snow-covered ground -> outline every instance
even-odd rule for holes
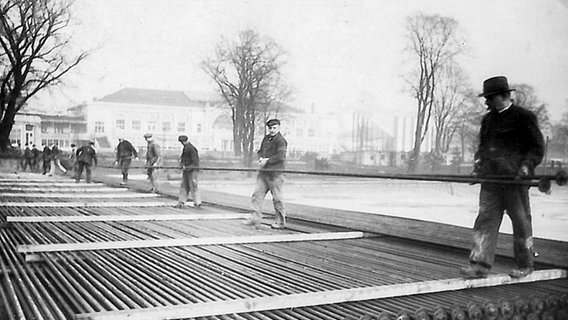
[[[459,183],[419,182],[367,179],[319,178],[308,178],[288,175],[284,188],[286,202],[315,206],[364,212],[411,218],[472,228],[478,209],[479,185],[471,185]],[[545,195],[534,188],[530,190],[534,233],[534,237],[568,241],[568,186],[560,187],[553,184],[551,195]],[[235,181],[203,180],[199,182],[202,192],[213,190],[246,196],[250,196],[254,189],[254,177]],[[501,228],[501,232],[512,233],[510,219],[505,215]],[[180,182],[170,181],[173,186]]]

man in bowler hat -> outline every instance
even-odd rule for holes
[[[251,205],[252,213],[249,219],[244,221],[244,225],[255,226],[261,223],[262,217],[262,203],[268,191],[272,194],[274,207],[276,214],[276,222],[270,226],[274,229],[285,229],[286,217],[282,194],[282,188],[284,181],[284,174],[280,172],[262,171],[264,169],[284,169],[287,149],[287,142],[280,132],[280,121],[277,119],[269,119],[266,124],[269,129],[269,134],[263,138],[258,154],[259,156],[258,165],[261,170],[258,174],[257,179],[256,188],[252,196]]]
[[[484,97],[488,112],[482,119],[479,146],[474,158],[474,173],[480,177],[489,175],[522,176],[533,174],[535,167],[541,163],[544,153],[544,141],[535,116],[532,112],[513,103],[510,92],[516,89],[510,89],[506,77],[498,76],[483,81],[483,92],[478,97]],[[493,264],[498,235],[504,212],[508,214],[512,222],[513,228],[515,258],[517,267],[508,274],[516,279],[532,274],[534,256],[531,217],[528,192],[529,186],[521,184],[491,183],[481,183],[479,212],[473,228],[473,246],[469,258],[469,265],[460,269],[461,274],[466,278],[485,278]]]

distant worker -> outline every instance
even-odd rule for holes
[[[61,150],[58,148],[58,144],[54,143],[51,148],[51,162],[52,160],[50,171],[48,176],[52,176],[55,172],[55,170],[56,166],[60,170],[65,174],[67,173],[67,169],[62,165],[60,161],[62,154]]]
[[[144,137],[148,144],[147,143],[146,163],[148,179],[150,180],[151,186],[150,192],[158,192],[158,172],[156,167],[158,167],[161,159],[160,154],[160,149],[158,144],[154,142],[153,137],[151,133],[145,133]]]
[[[25,144],[24,154],[24,158],[23,171],[27,171],[26,170],[29,165],[30,171],[34,172],[33,171],[33,167],[32,162],[33,157],[32,152],[28,143]]]
[[[25,153],[20,142],[18,142],[17,145],[16,154],[18,162],[17,167],[18,169],[16,170],[21,171],[25,171],[25,167],[24,169],[25,163]]]
[[[75,177],[75,182],[79,184],[82,174],[84,168],[86,172],[86,182],[91,184],[91,167],[94,163],[95,167],[97,164],[97,158],[95,149],[93,147],[95,143],[93,141],[89,141],[87,145],[83,145],[76,151],[77,161],[77,171]]]
[[[544,139],[538,125],[536,116],[530,111],[512,103],[509,86],[506,77],[500,76],[484,80],[483,91],[479,96],[484,98],[489,112],[483,117],[480,130],[480,141],[475,157],[475,173],[480,177],[488,175],[524,176],[534,174],[534,169],[542,160],[544,153]],[[482,183],[480,193],[480,206],[473,230],[473,247],[469,257],[470,265],[459,270],[465,278],[485,278],[493,264],[499,230],[505,211],[512,221],[514,242],[513,246],[517,267],[508,274],[514,278],[524,277],[533,272],[534,253],[529,198],[529,186],[521,184]]]
[[[68,170],[73,170],[73,178],[76,178],[77,172],[77,148],[75,143],[72,143],[71,146],[71,152],[68,158],[70,169]]]
[[[132,158],[134,158],[138,161],[139,160],[137,151],[129,141],[121,137],[118,140],[119,142],[116,148],[117,152],[116,153],[116,158],[115,165],[119,165],[121,167],[122,179],[121,185],[126,185],[128,181],[128,175],[129,169],[131,165]]]
[[[258,166],[261,170],[258,174],[256,184],[256,188],[252,196],[251,203],[252,212],[250,218],[244,221],[244,225],[255,226],[261,223],[262,217],[262,204],[268,191],[272,192],[273,204],[276,214],[276,222],[270,226],[274,229],[284,229],[286,224],[286,217],[282,194],[282,189],[284,181],[284,174],[279,172],[262,171],[262,169],[284,169],[287,149],[287,142],[280,132],[280,121],[276,119],[270,119],[266,124],[269,129],[269,134],[263,138],[258,155],[259,155]]]
[[[176,207],[181,208],[186,203],[189,192],[190,192],[193,200],[193,207],[200,208],[201,206],[201,199],[198,187],[198,176],[199,170],[194,168],[199,166],[199,159],[198,150],[189,142],[188,137],[184,135],[179,135],[178,140],[183,146],[183,150],[180,159],[180,166],[182,170],[182,177],[178,202]]]
[[[42,152],[42,161],[43,173],[44,175],[49,172],[51,171],[51,150],[47,144],[45,144],[43,149]]]
[[[31,150],[32,156],[32,170],[35,172],[39,172],[39,160],[41,152],[38,150],[35,144],[34,143]]]

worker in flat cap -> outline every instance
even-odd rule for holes
[[[122,179],[121,185],[126,185],[128,181],[128,174],[131,163],[133,158],[138,161],[139,160],[137,151],[131,143],[127,140],[120,136],[118,139],[119,142],[116,148],[116,156],[115,165],[120,166],[122,175]]]
[[[497,76],[483,81],[483,92],[478,96],[484,98],[488,113],[482,118],[479,146],[474,158],[474,174],[480,177],[500,175],[507,176],[523,176],[534,174],[535,167],[541,163],[544,153],[544,139],[538,125],[536,116],[530,111],[514,104],[511,98],[511,91],[506,76]],[[473,229],[473,246],[469,258],[469,265],[460,269],[461,274],[466,278],[485,278],[493,264],[499,230],[505,211],[510,218],[513,226],[513,244],[516,263],[517,267],[508,274],[512,277],[517,278],[525,277],[533,271],[534,254],[529,196],[529,186],[521,184],[488,183],[482,182],[479,199],[480,207]]]
[[[285,229],[286,221],[285,207],[283,201],[282,189],[284,181],[284,174],[280,172],[267,171],[263,171],[263,169],[271,170],[276,169],[284,169],[287,149],[287,142],[280,132],[280,121],[277,119],[271,119],[266,122],[269,132],[263,139],[258,154],[259,158],[258,162],[258,166],[260,170],[257,177],[256,188],[252,196],[251,203],[252,214],[243,224],[250,226],[256,226],[260,224],[262,220],[262,204],[268,191],[272,194],[274,207],[276,215],[276,222],[270,226],[274,229]]]
[[[199,156],[198,151],[186,135],[180,135],[177,140],[182,144],[183,148],[179,163],[182,170],[182,177],[178,202],[176,206],[177,208],[181,208],[185,205],[190,191],[194,203],[187,204],[191,207],[200,208],[201,206],[201,199],[198,187],[198,178]]]
[[[94,163],[95,167],[97,164],[97,158],[95,149],[92,147],[95,145],[94,141],[90,141],[86,144],[77,149],[76,153],[77,163],[77,171],[75,175],[75,182],[79,183],[84,168],[86,172],[86,182],[91,184],[91,167]]]
[[[147,133],[143,135],[147,143],[146,163],[148,179],[151,183],[151,187],[150,192],[158,193],[158,172],[156,167],[158,167],[161,160],[160,149],[159,145],[155,142],[151,133]]]

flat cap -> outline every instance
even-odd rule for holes
[[[184,142],[188,141],[188,137],[185,135],[181,135],[178,137],[178,141],[183,142]]]
[[[144,138],[151,138],[152,137],[152,133],[145,133],[144,136]]]
[[[280,125],[280,121],[277,119],[271,119],[267,121],[266,125],[270,127],[271,126],[276,125]]]

